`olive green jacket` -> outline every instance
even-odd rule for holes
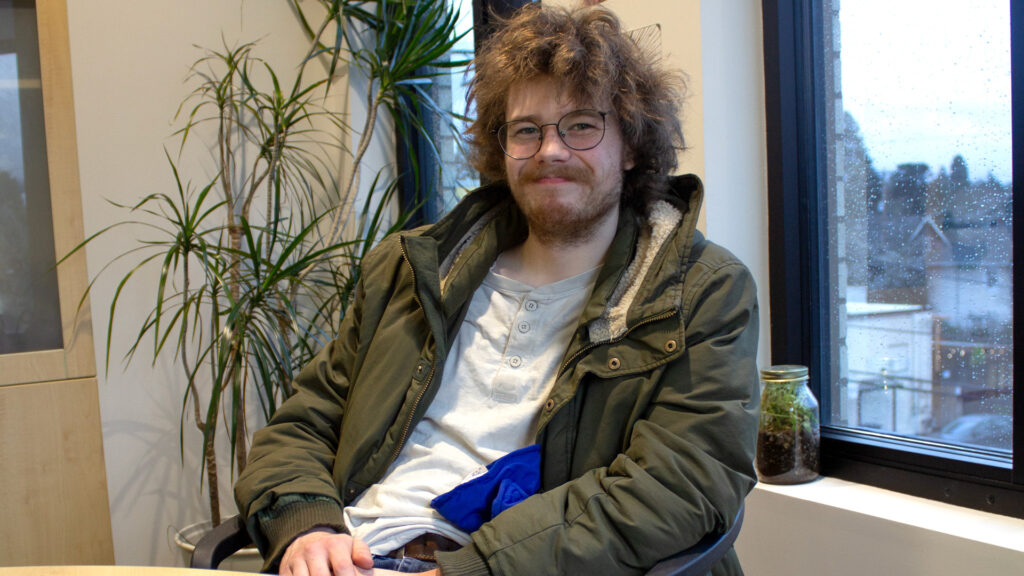
[[[707,241],[695,229],[703,188],[695,176],[673,178],[674,205],[664,201],[649,206],[645,219],[624,208],[616,234],[542,412],[537,440],[542,446],[542,491],[489,521],[471,535],[473,543],[459,551],[437,555],[444,575],[639,574],[660,560],[694,544],[706,533],[726,530],[755,481],[753,465],[759,390],[755,362],[759,318],[754,283],[748,269],[726,250]],[[292,538],[317,525],[344,531],[342,508],[383,477],[434,396],[449,348],[469,301],[499,253],[525,240],[526,223],[503,183],[477,189],[436,225],[387,237],[365,259],[355,301],[346,314],[340,334],[294,380],[295,393],[255,437],[248,466],[235,485],[236,498],[251,533],[272,571]],[[714,573],[742,573],[732,552]]]

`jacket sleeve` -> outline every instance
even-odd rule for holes
[[[726,531],[755,480],[753,462],[759,401],[756,359],[758,312],[754,282],[747,268],[731,257],[712,264],[698,260],[687,275],[681,310],[686,326],[686,350],[661,369],[654,395],[645,414],[633,426],[626,448],[608,466],[590,470],[564,485],[533,496],[504,512],[472,534],[473,543],[459,551],[437,555],[445,576],[460,574],[502,575],[581,574],[589,575],[643,573],[660,560],[697,543],[706,533]],[[732,553],[724,565],[717,566],[714,573],[740,571]]]
[[[320,352],[299,373],[293,381],[294,394],[280,406],[266,426],[255,433],[248,463],[235,484],[235,499],[249,531],[266,561],[264,570],[275,569],[288,544],[301,533],[315,527],[326,526],[345,533],[340,496],[332,475],[342,419],[344,415],[356,353],[363,300],[363,288],[361,283],[341,325],[339,336]]]

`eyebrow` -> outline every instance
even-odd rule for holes
[[[540,125],[539,117],[535,114],[527,114],[525,115],[510,118],[506,118],[506,123],[524,121],[530,121]]]
[[[508,118],[505,119],[505,123],[524,121],[529,121],[539,125],[542,124],[537,114],[524,114],[524,115]],[[582,110],[594,110],[599,111],[602,109],[589,106],[581,106],[566,111],[561,114],[555,122],[569,114],[575,112]]]

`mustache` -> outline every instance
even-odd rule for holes
[[[528,182],[534,182],[543,178],[561,178],[572,181],[588,181],[589,177],[589,173],[584,169],[576,166],[559,166],[557,167],[547,167],[529,168],[522,173],[521,179]]]

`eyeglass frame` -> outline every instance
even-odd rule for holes
[[[503,153],[510,158],[518,160],[527,160],[534,157],[542,148],[544,136],[544,126],[554,126],[561,142],[568,148],[575,151],[584,151],[594,149],[602,143],[607,131],[607,115],[613,111],[604,111],[593,108],[581,108],[566,112],[557,122],[540,124],[529,120],[516,120],[505,122],[489,132],[495,136]],[[602,122],[601,136],[595,144],[582,148],[577,148],[569,144],[565,139],[565,135],[559,128],[560,122],[569,116],[581,112],[595,112],[600,115]],[[499,133],[508,126],[520,122],[526,122],[532,124],[538,128],[537,149],[528,156],[520,157],[514,156],[506,150]]]

